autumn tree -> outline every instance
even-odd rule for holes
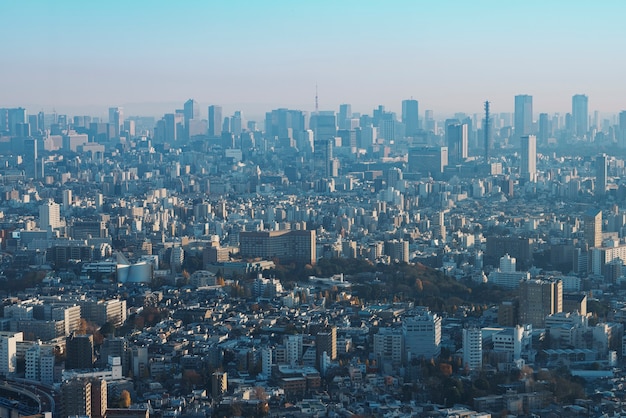
[[[123,390],[120,394],[118,404],[120,408],[129,408],[132,402],[130,394],[128,390]]]

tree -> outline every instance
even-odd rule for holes
[[[120,395],[119,399],[118,404],[120,408],[129,408],[132,403],[131,397],[129,391],[127,390],[123,390]]]

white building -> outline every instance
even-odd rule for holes
[[[23,342],[23,332],[0,332],[0,374],[8,375],[9,374],[15,373],[17,364],[17,342]]]
[[[482,367],[482,331],[478,328],[465,328],[463,331],[463,365],[471,370],[480,370]]]
[[[302,335],[289,335],[285,337],[284,343],[286,348],[286,361],[289,365],[293,366],[297,364],[301,358],[303,349],[303,342]]]
[[[50,199],[39,207],[39,222],[41,230],[51,230],[62,226],[60,215],[60,206],[51,199]]]
[[[54,347],[53,345],[43,344],[38,340],[27,349],[25,353],[25,378],[29,380],[39,381],[45,384],[54,384],[54,368],[55,360]]]
[[[402,363],[404,350],[404,341],[401,329],[387,328],[380,328],[377,334],[375,334],[373,338],[374,352],[382,362],[389,361],[395,365],[399,365]]]
[[[516,259],[506,254],[500,258],[500,263],[499,268],[491,272],[488,278],[489,282],[508,289],[514,289],[518,287],[521,280],[529,280],[531,277],[529,272],[516,271]]]
[[[405,344],[407,362],[414,358],[431,358],[440,355],[441,331],[441,317],[436,314],[429,311],[427,307],[418,307],[408,315],[403,318],[402,323],[402,327]]]

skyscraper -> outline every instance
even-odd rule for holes
[[[520,300],[520,324],[530,324],[538,328],[544,328],[546,316],[557,313],[562,312],[562,280],[546,280],[535,279],[531,280],[524,280],[520,282],[519,292]]]
[[[419,128],[419,122],[418,101],[411,99],[406,100],[402,101],[402,114],[401,118],[403,123],[405,124],[405,128],[406,136],[413,136],[417,135]]]
[[[222,118],[222,106],[212,105],[208,107],[208,136],[216,138],[221,136],[223,119]]]
[[[621,148],[626,148],[626,111],[621,111],[619,114],[619,129],[618,146]]]
[[[573,134],[577,137],[582,137],[586,135],[588,131],[588,98],[586,95],[578,94],[573,96],[572,101]]]
[[[539,144],[543,146],[546,145],[551,134],[550,129],[550,121],[547,113],[539,113],[538,134],[538,140]]]
[[[109,110],[109,122],[113,127],[115,137],[119,137],[121,130],[123,127],[124,120],[123,109],[122,107],[110,107]]]
[[[447,141],[449,162],[452,164],[462,163],[468,156],[468,124],[453,123],[451,124],[446,124],[446,133]]]
[[[350,127],[348,123],[348,121],[352,116],[351,104],[341,104],[339,109],[338,120],[338,125],[339,129],[350,129]]]
[[[184,104],[183,112],[184,118],[185,134],[185,138],[188,139],[190,138],[190,120],[195,120],[199,119],[199,108],[198,103],[194,100],[189,98]]]
[[[518,138],[532,134],[533,113],[532,102],[532,96],[528,95],[517,95],[515,98],[515,109],[514,124],[515,136]]]
[[[536,137],[532,135],[521,136],[520,147],[521,145],[521,153],[520,176],[521,177],[530,181],[536,181]]]
[[[584,237],[586,242],[589,247],[602,247],[602,211],[597,209],[589,209],[584,216]]]
[[[607,180],[607,154],[601,154],[596,157],[595,164],[596,171],[595,194],[597,196],[603,196],[606,194]]]

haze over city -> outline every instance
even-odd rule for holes
[[[410,1],[374,2],[340,1],[292,2],[288,1],[156,2],[61,2],[31,1],[27,2],[3,2],[0,7],[0,52],[4,58],[0,71],[0,106],[21,106],[35,110],[106,115],[108,105],[124,106],[127,114],[160,115],[191,96],[203,104],[221,103],[228,112],[239,108],[251,116],[261,115],[270,108],[285,107],[313,110],[316,84],[319,92],[320,109],[336,109],[340,103],[351,103],[355,112],[368,112],[379,103],[398,113],[401,100],[411,97],[419,100],[423,109],[434,109],[439,115],[457,112],[482,112],[482,101],[491,100],[495,111],[513,111],[513,95],[528,94],[535,96],[535,112],[567,112],[572,94],[583,93],[590,97],[590,109],[613,114],[623,109],[626,86],[621,82],[626,66],[620,53],[626,33],[622,20],[626,3],[617,1],[593,2],[543,1],[518,2]]]

